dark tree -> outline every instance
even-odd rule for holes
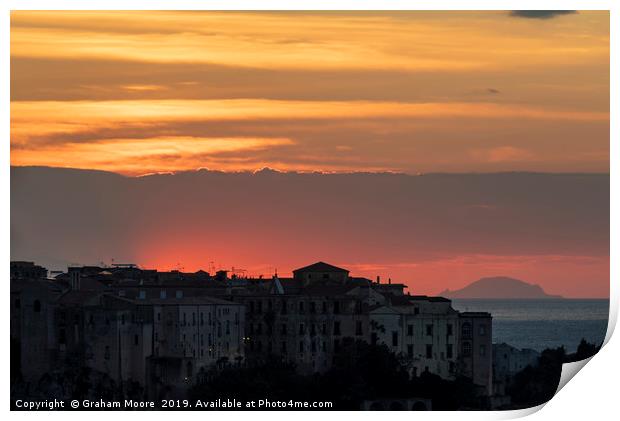
[[[561,375],[562,365],[566,360],[566,353],[564,347],[560,347],[555,349],[547,349],[542,352],[538,360],[538,364],[534,367],[528,366],[520,372],[515,375],[513,380],[507,389],[507,393],[511,398],[514,407],[519,408],[526,408],[536,406],[546,402],[553,397],[557,389]]]

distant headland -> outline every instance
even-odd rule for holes
[[[438,294],[447,298],[458,299],[472,299],[476,298],[483,299],[560,299],[564,297],[557,295],[546,294],[540,285],[532,284],[516,279],[507,277],[486,277],[478,280],[460,289],[452,291],[450,290],[445,290]]]

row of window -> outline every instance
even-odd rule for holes
[[[146,299],[147,294],[145,290],[139,290],[137,298],[142,300]],[[181,290],[176,290],[175,293],[175,299],[179,299],[183,298],[183,291]],[[160,290],[160,299],[166,299],[168,294],[167,290]],[[121,298],[126,296],[126,294],[125,290],[120,290],[119,289],[118,294]]]
[[[313,336],[317,334],[319,331],[317,324],[313,323],[309,325],[309,329],[307,329],[305,323],[300,323],[298,333],[301,335],[308,333]],[[248,325],[249,334],[263,334],[263,324],[261,323],[254,324],[253,322]],[[333,321],[333,335],[341,335],[341,323],[338,321]],[[363,334],[363,325],[361,321],[356,321],[355,335],[359,336]],[[280,335],[286,335],[290,332],[286,323],[282,323],[280,327]],[[327,335],[327,323],[322,323],[320,327],[320,334]],[[273,334],[273,329],[272,325],[266,324],[266,334]]]
[[[217,356],[220,355],[220,351],[230,352],[230,342],[225,342],[223,348],[221,343],[219,343],[217,348],[210,346],[206,351],[209,357]],[[198,354],[201,358],[205,356],[205,349],[201,348],[197,354],[196,349],[192,349],[190,353],[188,349],[184,349],[184,355],[187,356],[197,357]],[[157,345],[154,350],[155,356],[160,356],[160,350]],[[239,347],[237,347],[236,352],[240,351]]]
[[[425,325],[425,330],[426,336],[433,336],[434,332],[434,325],[430,324]],[[413,336],[414,334],[414,325],[410,323],[407,327],[407,336]],[[453,334],[453,325],[451,324],[447,324],[446,328],[446,332],[447,336],[452,336]]]
[[[472,324],[468,322],[464,322],[461,328],[461,330],[462,336],[467,338],[472,336],[473,330]],[[478,327],[478,333],[481,337],[486,335],[486,325],[481,323]]]
[[[326,315],[329,311],[329,306],[327,301],[318,302],[314,301],[306,302],[300,301],[295,305],[290,306],[290,310],[299,314],[305,314],[307,310],[311,314],[316,314],[321,313]],[[251,300],[247,304],[248,311],[250,314],[254,313],[261,314],[266,308],[266,311],[274,311],[274,300],[267,300],[264,305],[262,300],[255,301]],[[333,314],[341,314],[341,301],[332,301],[332,310]],[[280,303],[279,309],[281,314],[287,314],[289,309],[288,301],[282,300]],[[356,301],[355,306],[355,312],[359,314],[362,313],[362,301]]]
[[[463,343],[463,355],[466,356],[471,356],[472,354],[472,343],[468,341],[467,341]],[[478,352],[479,356],[483,357],[486,356],[486,345],[482,344],[479,347]]]

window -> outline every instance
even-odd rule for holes
[[[392,346],[398,346],[398,333],[397,331],[393,331],[392,334]]]
[[[288,342],[285,341],[281,342],[281,352],[282,354],[286,354],[287,352],[287,343]]]
[[[451,324],[447,324],[447,336],[452,336],[453,334],[453,325]]]
[[[415,327],[411,324],[410,323],[407,327],[407,335],[409,336],[413,336],[414,328]]]
[[[451,344],[447,344],[446,354],[448,359],[453,358],[453,345]]]
[[[110,358],[110,348],[109,346],[105,346],[104,353],[104,358],[105,360],[109,360]]]
[[[419,307],[415,306],[417,307],[414,307],[414,315],[418,315],[419,313]]]
[[[62,327],[59,331],[59,344],[63,345],[66,344],[66,330],[63,328]]]
[[[356,334],[357,336],[361,336],[362,334],[362,322],[360,321],[356,321]]]
[[[310,312],[311,314],[315,314],[316,312],[316,302],[311,302],[310,305]]]
[[[316,324],[314,323],[311,324],[311,329],[310,334],[313,336],[317,335],[316,334]]]
[[[204,325],[204,314],[202,311],[200,314],[200,324],[201,326]]]
[[[322,302],[322,313],[325,314],[327,313],[327,302]]]
[[[35,313],[37,313],[41,312],[41,302],[39,300],[35,300],[33,304],[33,309]]]
[[[462,325],[462,336],[465,337],[470,338],[472,334],[472,327],[471,323],[467,322]]]
[[[468,341],[463,343],[463,355],[466,356],[471,356],[472,351],[472,347],[471,342]]]
[[[196,313],[192,313],[192,326],[195,326],[196,324]]]
[[[263,308],[262,303],[263,305],[262,301],[258,301],[257,304],[257,311],[259,314],[262,313],[262,306]]]
[[[340,312],[340,302],[338,301],[334,301],[334,314],[339,314]]]
[[[285,315],[286,313],[287,315],[287,305],[286,301],[283,300],[281,304],[281,314]]]
[[[299,353],[303,353],[304,351],[304,343],[305,342],[301,341],[299,343]]]
[[[482,336],[486,335],[486,325],[482,324],[483,325],[479,325],[479,335]]]
[[[299,334],[302,335],[305,333],[305,328],[304,323],[300,323],[299,328]]]
[[[428,324],[427,326],[426,324],[426,335],[429,336],[433,336],[433,326],[432,324]]]
[[[408,346],[407,344],[407,354],[409,358],[412,358],[414,353],[414,349],[413,345],[409,344]]]
[[[376,332],[372,332],[371,337],[371,343],[372,345],[376,345],[378,342],[378,336]]]
[[[137,334],[135,335],[134,336],[134,345],[136,345],[136,347],[139,343],[139,338]]]
[[[355,306],[356,312],[357,314],[361,314],[362,312],[362,302],[360,301],[356,301]]]
[[[138,299],[145,299],[146,297],[146,292],[144,290],[140,290],[138,294]]]
[[[327,334],[327,325],[328,324],[324,323],[322,325],[322,333],[323,335]]]
[[[426,347],[426,358],[429,359],[433,357],[433,345],[429,344],[427,344]]]
[[[479,350],[479,354],[482,358],[483,357],[486,355],[486,346],[484,345],[480,345]]]
[[[160,293],[160,299],[165,299],[167,298],[167,294],[166,290],[161,290]]]
[[[282,324],[281,327],[281,333],[282,335],[286,335],[287,333],[287,326],[286,324]]]
[[[304,302],[302,301],[300,302],[299,303],[299,312],[300,314],[304,314]]]
[[[251,301],[249,303],[249,313],[254,313],[254,303],[255,302]]]
[[[179,299],[183,298],[183,291],[181,290],[177,290],[175,294],[175,296],[178,300]]]
[[[229,335],[230,333],[230,321],[228,320],[226,320],[226,334]],[[263,330],[261,329],[260,329],[262,325],[260,323],[259,326],[259,332],[260,334],[260,330]]]
[[[161,321],[161,313],[159,312],[157,312],[157,321]]]
[[[121,297],[125,297],[125,290],[119,290],[118,292],[118,296]]]
[[[336,321],[334,323],[334,330],[333,334],[336,335],[340,335],[340,322]]]

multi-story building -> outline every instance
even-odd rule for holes
[[[460,371],[462,374],[472,379],[473,383],[477,385],[484,386],[486,394],[492,395],[492,327],[490,314],[485,312],[465,312],[459,314],[460,348]]]
[[[43,269],[30,274],[34,277],[21,273],[10,280],[10,293],[11,297],[10,316],[11,341],[16,347],[16,355],[11,355],[11,369],[17,371],[11,374],[12,378],[20,376],[26,381],[37,381],[42,373],[46,373],[53,367],[57,352],[57,338],[55,334],[55,315],[58,298],[62,295],[63,287],[46,278],[47,271]]]
[[[469,377],[487,393],[491,393],[491,315],[487,313],[460,313],[452,308],[450,300],[440,297],[415,296],[403,293],[405,286],[349,276],[349,271],[321,262],[294,271],[292,279],[275,277],[270,280],[248,280],[245,289],[239,290],[229,298],[246,306],[246,329],[247,333],[246,352],[248,360],[261,360],[274,355],[294,363],[303,372],[322,372],[331,367],[345,338],[376,344],[384,344],[402,360],[413,377],[427,371],[448,379],[455,379],[459,374]]]
[[[537,365],[540,353],[532,349],[520,349],[505,343],[492,344],[493,378],[494,394],[499,395],[505,395],[506,387],[514,375],[529,366],[533,367]]]

